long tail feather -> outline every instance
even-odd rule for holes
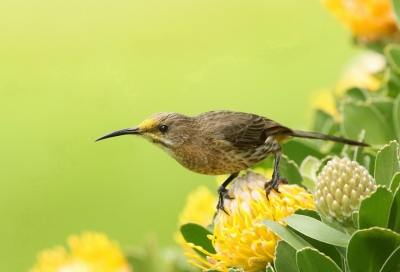
[[[317,139],[328,140],[336,142],[338,142],[350,145],[359,146],[370,146],[368,144],[348,139],[344,138],[336,137],[334,136],[317,133],[294,130],[293,131],[290,135],[294,137],[306,138]]]

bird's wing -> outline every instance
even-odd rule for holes
[[[227,141],[231,146],[240,148],[247,147],[255,147],[263,144],[268,136],[276,134],[276,133],[289,131],[291,130],[269,119],[256,115],[246,113],[223,111],[219,111],[209,117],[208,122],[213,123],[215,139],[220,140]]]

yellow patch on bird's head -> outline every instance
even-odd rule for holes
[[[138,127],[139,127],[140,131],[146,132],[147,131],[151,131],[157,128],[158,122],[159,124],[158,120],[155,119],[151,117],[147,119],[140,123]]]
[[[160,131],[159,129],[160,125],[160,120],[152,116],[140,123],[138,126],[142,136],[147,139],[152,141],[153,143],[157,143],[162,140],[164,136]]]
[[[187,124],[182,121],[186,121],[189,117],[181,115],[176,113],[170,112],[163,112],[152,115],[148,118],[138,125],[138,129],[143,137],[160,146],[167,149],[171,146],[177,146],[183,143],[188,136],[182,128],[182,123]]]

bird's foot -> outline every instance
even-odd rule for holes
[[[217,210],[221,210],[223,211],[228,215],[230,214],[225,210],[224,205],[224,199],[234,199],[229,196],[228,191],[225,187],[221,186],[218,189],[218,193],[219,197],[217,205]]]
[[[288,184],[286,178],[277,176],[273,176],[273,178],[269,181],[265,183],[264,187],[267,199],[269,200],[269,198],[268,197],[271,191],[274,190],[278,193],[280,193],[278,189],[280,183],[281,184]]]

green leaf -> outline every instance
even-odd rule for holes
[[[385,56],[388,62],[389,66],[390,69],[387,70],[385,74],[385,80],[384,80],[386,87],[387,91],[387,95],[394,98],[395,97],[399,94],[400,90],[400,46],[399,46],[395,44],[390,44],[386,46],[385,45],[384,52]]]
[[[275,258],[274,262],[276,271],[279,272],[294,271],[292,272],[300,271],[297,269],[296,258],[296,249],[291,246],[290,244],[283,240],[280,240],[277,244],[276,249]]]
[[[346,259],[347,253],[347,248],[341,247],[336,246],[336,248],[339,253],[342,257],[342,266],[344,266],[343,263],[343,259]]]
[[[340,250],[342,249],[346,250],[343,248],[334,246],[317,240],[307,236],[288,226],[289,230],[290,229],[306,241],[316,249],[321,252],[333,259],[337,265],[340,266],[341,264],[341,254]],[[295,214],[305,215],[320,221],[321,219],[319,215],[316,211],[312,210],[303,209],[299,209],[295,211]],[[343,256],[345,257],[345,253]]]
[[[349,242],[347,254],[347,260],[351,272],[371,272],[380,271],[385,262],[400,245],[400,235],[390,230],[376,227],[368,229],[359,230],[354,233]]]
[[[302,177],[300,173],[298,165],[293,161],[288,159],[287,155],[282,155],[281,158],[279,170],[281,176],[285,177],[287,181],[291,184],[296,184],[303,187],[302,182]]]
[[[348,264],[347,259],[343,259],[343,263],[342,267],[344,267],[342,270],[345,272],[351,272],[348,266]]]
[[[384,86],[386,90],[388,98],[389,97],[395,98],[399,93],[400,91],[400,74],[395,71],[389,67],[388,67],[385,72],[383,82],[384,82]]]
[[[269,263],[266,268],[266,272],[275,272],[275,270],[271,264]]]
[[[388,224],[388,228],[400,234],[400,188],[397,188],[394,194],[393,201],[390,210],[389,220]]]
[[[359,228],[359,213],[358,211],[354,211],[352,215],[352,219],[356,228]]]
[[[375,106],[385,119],[389,125],[389,130],[386,131],[388,137],[392,140],[393,140],[397,139],[396,132],[395,133],[394,118],[393,112],[394,104],[394,100],[393,98],[385,97],[376,97],[378,98],[374,98],[372,103],[370,104],[374,106]],[[400,92],[400,85],[398,89]]]
[[[396,98],[394,102],[393,111],[393,123],[397,138],[398,141],[400,141],[400,93]],[[400,90],[400,87],[399,88]]]
[[[317,211],[313,210],[305,209],[299,209],[295,211],[295,214],[306,216],[313,218],[319,221],[321,221],[321,218]]]
[[[398,28],[400,29],[400,2],[397,0],[392,0],[391,2],[395,16],[397,27]]]
[[[330,227],[335,229],[339,231],[339,232],[343,232],[344,230],[343,231],[343,226],[342,226],[338,223],[324,216],[321,216],[321,220],[322,222]]]
[[[379,227],[386,228],[388,222],[390,209],[393,197],[391,192],[385,187],[379,186],[376,191],[372,193],[364,199],[361,202],[359,210],[359,228],[364,229],[372,227]]]
[[[400,168],[398,158],[398,150],[399,146],[396,141],[390,141],[389,145],[385,145],[377,154],[375,164],[375,172],[374,176],[377,183],[385,186],[390,187],[390,183],[395,173],[399,172]]]
[[[383,116],[376,107],[370,104],[364,103],[358,103],[348,102],[343,105],[342,115],[343,117],[343,121],[341,124],[341,130],[344,136],[351,139],[357,139],[362,131],[365,130],[365,142],[369,144],[376,145],[382,145],[393,139],[387,134],[387,131],[390,131],[390,127],[388,123]]]
[[[187,243],[192,243],[197,246],[200,246],[205,250],[211,253],[216,253],[215,249],[214,248],[210,239],[208,239],[207,235],[212,235],[212,233],[207,229],[200,225],[193,223],[189,223],[182,225],[180,229],[182,234]],[[198,254],[204,257],[207,255],[194,248]]]
[[[396,73],[400,73],[400,46],[395,44],[390,44],[384,47],[384,54],[389,64],[390,68],[396,72]]]
[[[316,174],[318,170],[321,165],[322,164],[320,160],[312,156],[307,156],[302,162],[300,166],[300,172],[303,178],[303,185],[307,188],[312,192],[314,192],[315,187],[317,179],[317,175]]]
[[[334,122],[334,120],[332,116],[327,113],[323,111],[318,109],[317,111],[316,109],[314,120],[315,120],[314,123],[313,131],[320,133],[326,134],[329,130],[327,132],[326,128],[326,124],[328,124],[332,125]]]
[[[339,246],[346,247],[349,239],[347,235],[335,229],[330,227],[322,222],[312,218],[306,216],[294,214],[281,220],[287,223],[289,226],[305,235],[317,240],[330,244]]]
[[[400,257],[400,246],[396,248],[385,262],[383,266],[380,271],[381,272],[387,272],[400,271],[400,261],[399,263]]]
[[[300,272],[318,272],[322,271],[327,272],[340,272],[342,271],[336,264],[333,260],[322,253],[315,249],[309,248],[305,248],[297,251],[297,265]],[[286,270],[289,271],[291,270]]]
[[[278,236],[282,239],[284,240],[297,250],[307,246],[310,246],[306,241],[291,231],[279,223],[275,221],[271,220],[264,220],[260,222],[272,231]]]
[[[316,179],[316,174],[316,173],[322,163],[321,160],[315,157],[311,156],[307,156],[302,162],[300,166],[300,168],[302,175],[304,175],[315,176]]]
[[[400,182],[400,172],[399,172],[395,174],[392,179],[390,185],[390,189],[393,193],[399,186]]]
[[[367,169],[369,173],[373,173],[375,172],[375,168],[376,154],[370,149],[362,149],[363,153],[363,157],[361,161],[357,161]]]
[[[308,155],[313,156],[320,159],[321,158],[325,156],[318,150],[317,144],[316,146],[316,141],[303,139],[295,139],[290,141],[283,144],[283,146],[284,154],[288,156],[291,160],[294,160],[297,164],[301,164],[301,163]]]
[[[346,91],[345,96],[349,97],[350,98],[354,101],[366,101],[369,97],[370,99],[370,95],[366,89],[361,88],[353,87],[355,88],[350,88],[350,89]]]

